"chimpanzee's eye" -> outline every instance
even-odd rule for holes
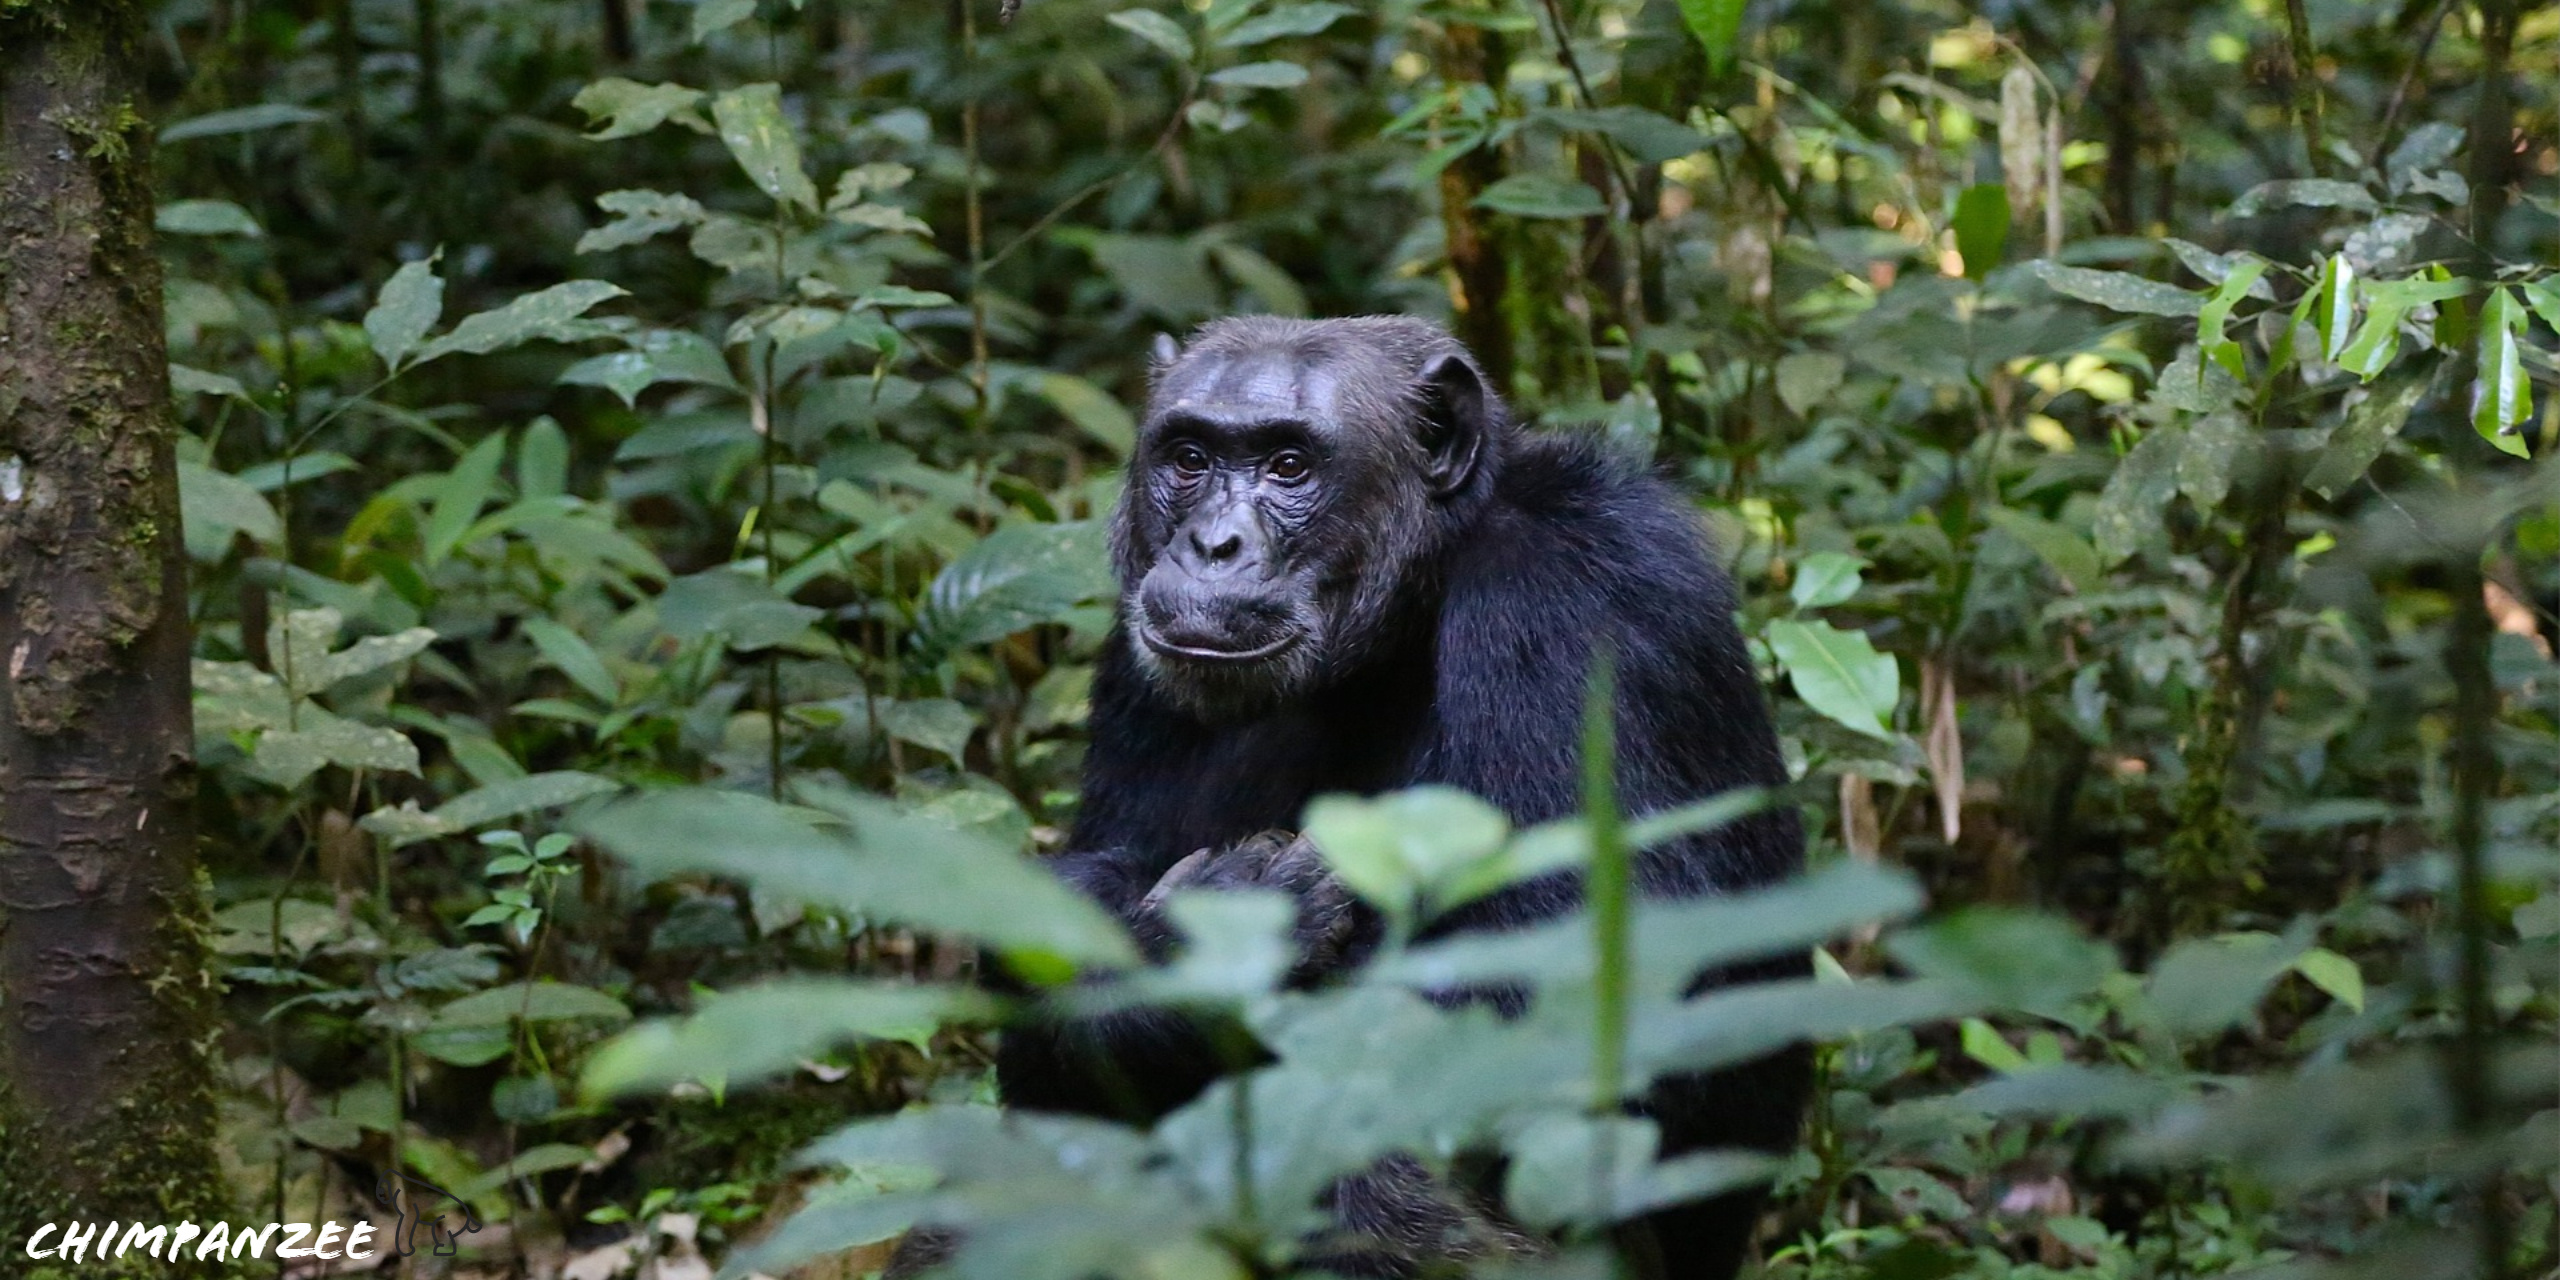
[[[1176,444],[1171,454],[1171,461],[1177,471],[1186,477],[1195,477],[1205,473],[1210,469],[1211,461],[1206,451],[1196,444],[1188,442]]]
[[[1282,483],[1294,484],[1304,479],[1310,474],[1311,464],[1306,454],[1297,449],[1284,449],[1274,454],[1268,464],[1267,470],[1271,478]]]

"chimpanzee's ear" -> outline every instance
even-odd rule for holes
[[[1492,426],[1487,392],[1475,367],[1464,356],[1444,354],[1427,361],[1419,376],[1423,390],[1419,415],[1419,439],[1426,452],[1425,475],[1435,497],[1445,498],[1465,488],[1482,457]]]
[[[1153,341],[1151,355],[1151,372],[1158,375],[1177,360],[1181,353],[1179,343],[1169,334],[1158,332]]]

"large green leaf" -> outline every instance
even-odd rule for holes
[[[2494,288],[2482,310],[2471,418],[2477,433],[2495,447],[2520,458],[2530,455],[2519,428],[2532,413],[2531,387],[2523,372],[2520,343],[2526,317],[2510,288]]]
[[[1799,696],[1814,710],[1844,726],[1878,738],[1892,738],[1889,724],[1899,697],[1899,670],[1892,656],[1878,653],[1863,632],[1841,630],[1821,621],[1783,619],[1770,623],[1764,638],[1787,670]]]
[[[326,122],[330,116],[311,108],[289,103],[264,103],[200,115],[170,125],[158,131],[157,140],[163,144],[197,138],[251,132],[290,125]]]
[[[424,338],[441,314],[444,284],[434,271],[436,256],[405,262],[386,282],[362,323],[369,343],[388,368],[397,369]]]
[[[1351,6],[1338,3],[1284,3],[1268,12],[1240,23],[1215,41],[1220,48],[1247,48],[1281,38],[1309,36],[1320,33],[1340,18],[1356,12]]]
[[[1194,55],[1194,46],[1182,26],[1172,18],[1152,10],[1130,9],[1109,14],[1106,21],[1138,37],[1162,51],[1177,62],[1189,63]]]
[[[962,934],[1005,949],[1031,951],[1083,963],[1126,964],[1137,954],[1117,921],[1033,862],[971,835],[899,812],[885,801],[843,793],[825,795],[839,820],[822,827],[812,814],[739,793],[692,789],[655,793],[609,807],[580,822],[580,830],[654,878],[694,871],[743,879],[772,894],[918,927]]]
[[[177,465],[184,541],[191,557],[203,561],[217,560],[228,551],[235,538],[244,534],[256,543],[272,545],[282,537],[282,521],[263,495],[237,477],[182,458]]]
[[[643,1023],[598,1050],[588,1061],[580,1086],[592,1098],[659,1089],[690,1080],[715,1081],[735,1087],[775,1075],[838,1045],[864,1039],[885,1039],[923,1045],[944,1022],[990,1018],[996,1005],[989,996],[963,988],[809,979],[787,979],[712,996],[690,1018]]]
[[[998,529],[944,568],[929,587],[913,643],[921,655],[932,661],[957,649],[993,641],[1037,625],[1065,620],[1078,607],[1109,598],[1115,592],[1100,521],[1050,523],[1023,521]]]
[[[517,1021],[531,1022],[577,1020],[628,1021],[632,1013],[621,1001],[604,992],[572,984],[544,980],[490,988],[444,1004],[436,1011],[438,1024],[449,1027],[504,1025]]]
[[[2068,266],[2041,259],[2028,268],[2057,293],[2121,312],[2177,317],[2198,316],[2204,299],[2198,294],[2129,273]]]
[[[800,143],[782,111],[779,85],[759,83],[724,91],[713,101],[713,113],[721,139],[750,180],[776,201],[815,213],[819,207],[819,195],[802,165]]]
[[[1487,187],[1473,202],[1476,206],[1519,217],[1549,219],[1570,219],[1604,215],[1609,207],[1597,191],[1578,180],[1544,173],[1511,174]]]
[[[534,340],[575,341],[597,335],[596,326],[578,322],[594,306],[627,293],[621,287],[598,280],[574,280],[514,299],[503,306],[464,318],[452,331],[420,347],[413,363],[423,363],[453,354],[482,354]]]
[[[600,127],[587,136],[598,141],[638,135],[670,121],[707,133],[711,126],[701,118],[698,108],[707,95],[703,91],[678,84],[643,84],[620,77],[606,77],[582,87],[571,103]]]
[[[1732,64],[1747,6],[1746,0],[1679,0],[1678,7],[1684,23],[1706,52],[1711,70],[1720,73]]]

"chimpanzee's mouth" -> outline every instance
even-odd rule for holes
[[[1289,629],[1272,640],[1250,648],[1234,648],[1211,644],[1179,642],[1158,632],[1152,624],[1141,618],[1136,622],[1139,636],[1149,649],[1164,657],[1182,661],[1218,665],[1243,665],[1265,661],[1280,655],[1300,642],[1306,636],[1303,630]]]

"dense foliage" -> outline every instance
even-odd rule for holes
[[[206,852],[228,993],[226,1142],[244,1205],[350,1212],[395,1165],[473,1200],[485,1220],[455,1274],[701,1276],[704,1258],[777,1272],[829,1250],[858,1275],[915,1216],[972,1224],[963,1272],[1003,1277],[1283,1275],[1325,1183],[1388,1152],[1504,1151],[1507,1210],[1566,1242],[1524,1274],[1606,1275],[1594,1229],[1663,1197],[1774,1175],[1766,1273],[1810,1277],[2549,1274],[2560,1265],[2554,1030],[2560,1023],[2560,199],[2560,10],[2499,1],[1394,0],[1376,5],[1225,0],[854,5],[847,0],[167,0],[157,7],[161,207],[193,607]],[[1495,942],[1398,945],[1339,989],[1283,994],[1280,907],[1252,894],[1178,901],[1190,951],[1059,1000],[1174,1000],[1240,1017],[1277,1056],[1144,1134],[1095,1123],[993,1124],[985,1042],[1009,1010],[965,981],[983,963],[1047,983],[1127,963],[1129,940],[1021,855],[1053,850],[1073,806],[1086,690],[1113,589],[1100,547],[1152,335],[1230,311],[1445,317],[1529,416],[1649,454],[1690,488],[1731,556],[1815,845],[1809,880],[1750,900],[1624,905]],[[1307,824],[1347,883],[1407,926],[1538,867],[1599,865],[1730,807],[1618,818],[1600,786],[1586,822],[1522,832],[1452,792],[1320,802]],[[1654,1162],[1649,1128],[1611,1105],[1647,1079],[1805,1037],[1822,1041],[1823,1091],[1802,1153],[1775,1169],[1723,1154]],[[1820,945],[1817,981],[1681,1001],[1698,964]],[[1500,978],[1538,993],[1522,1020],[1436,1008],[1417,992]]]

